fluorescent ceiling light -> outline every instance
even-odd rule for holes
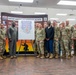
[[[70,5],[75,6],[76,5],[76,1],[60,1],[56,4],[61,5]]]
[[[24,2],[29,3],[33,3],[34,0],[8,0],[11,2]]]
[[[55,15],[62,16],[66,16],[67,14],[58,13],[58,14]]]
[[[66,20],[72,21],[75,21],[76,19],[70,19],[72,18]]]
[[[24,13],[21,11],[11,11],[11,13],[20,14]]]
[[[47,13],[39,12],[35,12],[36,16],[38,14],[39,15],[43,15]]]
[[[50,20],[59,20],[59,18],[50,18]]]

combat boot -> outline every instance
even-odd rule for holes
[[[57,58],[55,59],[59,58],[58,54],[56,54],[55,58]]]
[[[46,56],[47,59],[50,55],[49,52]]]
[[[6,59],[6,56],[1,56],[5,59]]]
[[[4,59],[2,58],[4,57],[0,56],[0,60]]]
[[[52,59],[53,58],[53,54],[50,54],[49,58]]]
[[[69,55],[65,58],[70,59],[71,59],[71,56]]]
[[[43,53],[41,57],[40,56],[41,59],[45,58]]]
[[[64,59],[66,59],[66,54],[63,54],[62,57]]]
[[[38,54],[37,57],[38,58],[42,55]]]
[[[12,57],[16,58],[18,56],[15,55]]]
[[[13,59],[13,56],[9,57],[12,59]]]

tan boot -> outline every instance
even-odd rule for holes
[[[46,56],[47,59],[49,56],[49,52]]]
[[[6,59],[6,56],[1,56],[5,59]]]
[[[41,57],[40,56],[41,59],[45,58],[43,53]]]
[[[49,58],[52,59],[53,58],[53,54],[50,54]]]
[[[16,58],[18,56],[15,55],[12,57]]]
[[[3,59],[0,55],[0,60],[2,60]]]
[[[66,54],[63,54],[62,57],[64,60],[66,58]]]
[[[12,59],[13,59],[13,56],[9,57]]]
[[[38,54],[37,57],[38,59],[40,56],[40,54]]]
[[[57,58],[55,59],[59,58],[58,54],[56,54],[55,58]]]
[[[71,59],[71,56],[69,55],[65,58],[70,59]]]

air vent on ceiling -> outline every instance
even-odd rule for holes
[[[75,14],[67,14],[70,16],[75,16]]]

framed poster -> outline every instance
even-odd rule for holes
[[[35,30],[35,24],[33,20],[19,20],[18,23],[18,40],[34,40],[35,38],[35,32],[34,34]]]

